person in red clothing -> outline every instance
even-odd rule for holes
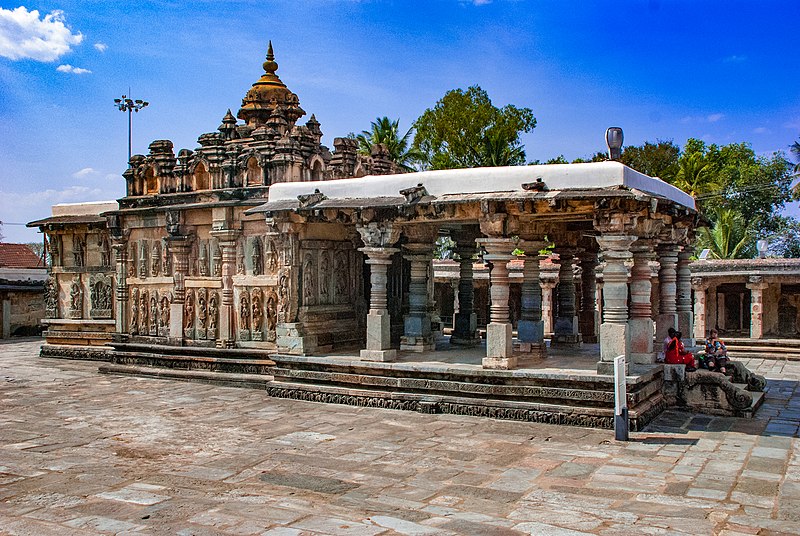
[[[696,365],[694,357],[690,352],[686,351],[684,346],[681,340],[682,334],[680,331],[676,331],[673,337],[668,344],[665,356],[665,362],[668,364],[685,364],[687,372],[692,372],[696,370]]]

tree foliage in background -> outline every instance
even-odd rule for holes
[[[624,147],[620,160],[624,164],[645,174],[654,177],[658,177],[669,182],[674,177],[678,170],[681,151],[679,146],[672,141],[657,140],[655,143],[647,142],[640,146],[628,146]]]
[[[486,91],[475,85],[465,90],[459,89],[451,90],[431,108],[426,110],[413,125],[416,131],[413,147],[424,155],[423,169],[446,169],[491,166],[520,165],[525,163],[525,153],[519,135],[532,131],[536,125],[536,120],[531,110],[510,105],[498,108],[493,105]]]
[[[384,116],[372,121],[370,130],[364,130],[361,134],[354,136],[359,145],[359,152],[370,156],[373,145],[384,144],[387,148],[391,160],[406,171],[413,171],[415,166],[425,157],[420,152],[410,147],[410,139],[414,128],[409,129],[404,135],[400,136],[399,120],[392,120]]]

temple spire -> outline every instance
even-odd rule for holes
[[[275,58],[273,50],[273,46],[271,40],[269,42],[267,55],[266,60],[263,65],[264,71],[273,76],[278,67],[277,61],[275,63]]]

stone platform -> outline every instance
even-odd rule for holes
[[[425,353],[399,352],[397,363],[364,362],[348,352],[323,356],[307,357],[257,352],[245,349],[223,350],[176,347],[169,348],[129,343],[113,343],[115,350],[110,364],[99,367],[102,373],[160,377],[264,389],[272,397],[432,413],[445,413],[515,420],[605,428],[613,427],[613,377],[596,374],[592,348],[553,350],[547,358],[522,357],[519,370],[485,370],[480,365],[485,348],[457,349],[441,343],[437,350]],[[633,366],[627,381],[631,428],[638,431],[662,411],[666,404],[662,394],[663,374],[661,366]]]

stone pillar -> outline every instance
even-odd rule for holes
[[[543,328],[545,334],[553,334],[553,291],[555,287],[555,282],[541,282],[542,296],[542,306]]]
[[[706,314],[706,293],[707,287],[704,283],[703,279],[699,277],[691,278],[691,285],[694,292],[694,311],[693,334],[695,341],[702,340],[706,337]]]
[[[762,339],[764,334],[763,317],[763,292],[768,286],[761,276],[751,276],[746,286],[751,292],[751,316],[750,337],[754,339]]]
[[[508,238],[481,238],[476,241],[485,248],[484,260],[492,264],[490,272],[490,321],[487,327],[487,353],[482,363],[484,368],[493,369],[511,369],[516,367],[517,359],[513,356],[512,325],[510,321],[509,302],[509,273],[507,264],[513,257],[512,253],[515,248],[515,242]]]
[[[652,277],[649,262],[655,258],[654,247],[651,240],[641,239],[634,243],[631,249],[633,256],[633,265],[631,271],[630,294],[629,331],[631,362],[639,364],[650,364],[655,362],[655,356],[653,344],[654,336],[654,324],[652,319],[651,298]]]
[[[410,262],[409,305],[409,312],[404,318],[404,333],[401,338],[400,349],[405,350],[419,352],[429,351],[435,349],[435,340],[432,332],[431,321],[429,287],[429,269],[432,258],[433,242],[428,243],[410,243],[403,246],[404,258]]]
[[[691,272],[689,267],[690,263],[691,252],[690,248],[687,244],[678,255],[677,269],[676,274],[676,299],[677,329],[684,335],[684,343],[688,346],[695,346],[693,323],[691,290]]]
[[[236,256],[237,244],[236,240],[238,233],[234,231],[223,231],[218,234],[212,232],[219,240],[219,244],[221,251],[222,261],[221,273],[222,281],[221,302],[219,310],[219,332],[216,347],[231,348],[235,346],[235,334],[233,276],[236,272],[236,266],[237,260]]]
[[[559,256],[559,262],[558,305],[551,345],[571,347],[580,346],[582,341],[578,326],[578,318],[576,314],[576,303],[573,260],[574,254],[573,250],[555,249]]]
[[[626,355],[626,370],[630,359],[628,315],[628,274],[625,262],[632,257],[630,247],[637,237],[625,235],[604,234],[596,237],[601,249],[605,263],[603,274],[604,281],[603,294],[604,301],[603,308],[603,321],[600,327],[600,360],[597,365],[597,374],[613,374],[613,359],[621,355]]]
[[[596,268],[598,264],[597,256],[596,252],[591,251],[584,254],[580,257],[581,275],[581,300],[579,316],[579,329],[583,342],[590,343],[598,343],[597,332],[599,325],[599,321],[597,307],[597,279]]]
[[[173,279],[174,295],[170,307],[170,317],[169,338],[174,341],[180,341],[184,336],[184,327],[183,323],[184,317],[183,307],[185,302],[185,278],[188,274],[189,266],[189,253],[191,248],[187,237],[170,237],[170,250],[173,256]]]
[[[458,312],[454,315],[453,332],[450,340],[451,344],[460,346],[473,347],[480,344],[480,338],[477,333],[477,316],[474,310],[473,255],[475,251],[474,241],[472,244],[457,243],[456,252],[459,256],[460,272],[458,287]]]
[[[660,264],[659,275],[659,286],[660,290],[659,305],[659,313],[656,323],[656,340],[663,340],[666,336],[669,328],[678,329],[677,318],[677,276],[678,246],[673,243],[663,243],[658,248],[658,259]]]
[[[392,264],[392,256],[400,249],[387,247],[365,247],[359,249],[368,257],[365,261],[370,267],[370,308],[367,317],[367,326],[366,349],[361,350],[360,355],[361,359],[371,361],[393,361],[396,357],[396,350],[390,348],[390,333],[391,321],[387,306],[387,298],[388,266]]]
[[[518,339],[521,352],[534,354],[538,357],[544,357],[546,353],[546,346],[544,340],[544,323],[542,319],[542,288],[540,280],[540,264],[541,256],[537,253],[547,244],[544,242],[523,242],[518,246],[526,252],[524,259],[523,278],[521,289],[521,304],[520,319],[518,323]]]
[[[127,241],[122,239],[114,239],[112,246],[115,252],[116,258],[116,275],[115,332],[118,334],[123,334],[128,332],[128,298],[127,272],[128,250]]]

